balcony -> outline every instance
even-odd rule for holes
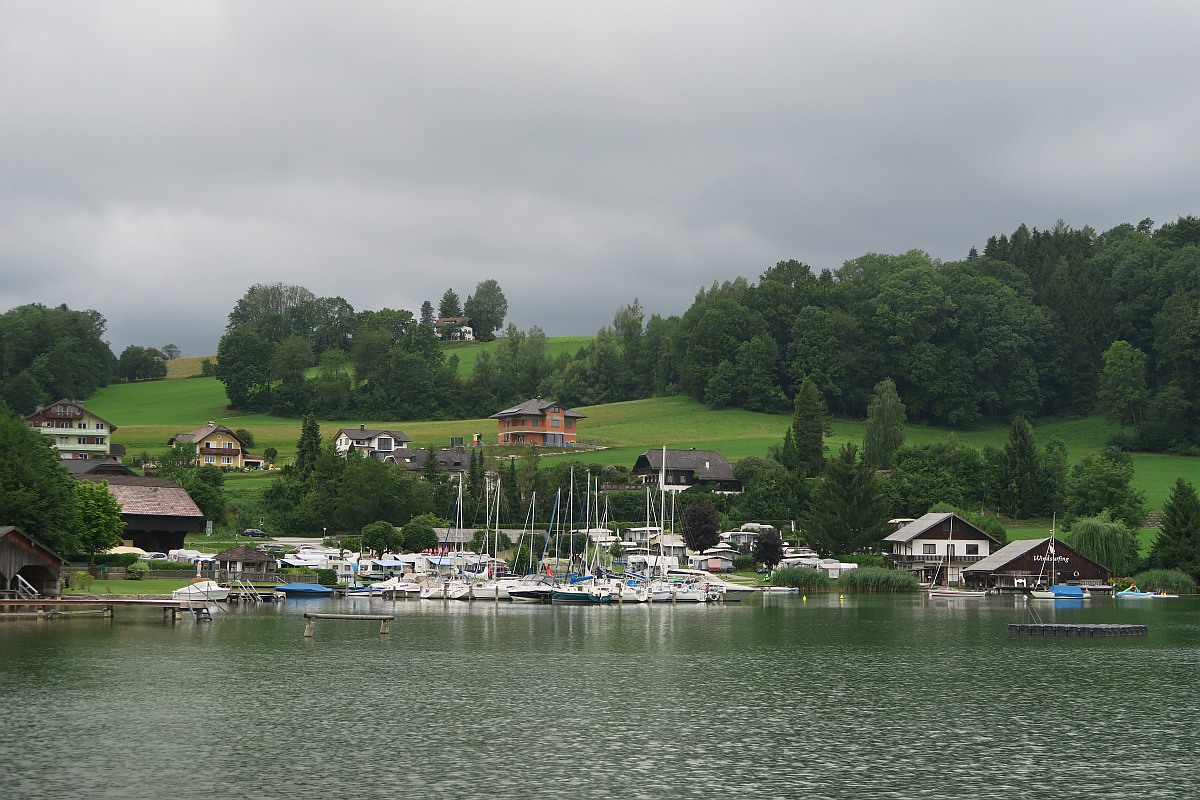
[[[233,448],[213,447],[203,446],[198,449],[198,455],[211,455],[238,456],[242,452],[240,448]]]
[[[101,453],[108,453],[109,447],[108,443],[94,444],[80,444],[72,442],[61,444],[56,443],[56,449],[63,451],[76,452]]]

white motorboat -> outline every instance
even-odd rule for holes
[[[226,601],[231,591],[230,587],[222,587],[214,580],[201,580],[193,583],[172,592],[172,599],[204,602],[205,601]]]
[[[393,599],[412,597],[419,597],[421,592],[421,585],[414,581],[396,576],[370,585],[347,591],[346,596],[351,598],[374,597]]]

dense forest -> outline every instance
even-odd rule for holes
[[[819,272],[798,261],[779,262],[753,282],[742,278],[703,288],[682,316],[648,315],[635,298],[577,354],[549,356],[543,331],[506,326],[497,349],[480,354],[469,377],[460,378],[454,358],[440,347],[428,300],[417,317],[411,310],[354,310],[342,297],[320,298],[301,286],[252,285],[230,313],[214,366],[232,407],[295,416],[412,420],[485,416],[530,396],[540,395],[578,406],[682,393],[712,406],[789,412],[803,382],[812,381],[831,413],[862,417],[880,380],[892,380],[911,420],[962,427],[979,421],[1102,413],[1126,427],[1126,448],[1194,454],[1200,444],[1200,218],[1185,217],[1158,227],[1149,219],[1100,233],[1059,224],[1046,231],[1021,226],[1010,235],[995,236],[960,261],[941,262],[918,250],[899,255],[870,254]],[[103,341],[105,320],[98,312],[28,305],[0,315],[0,397],[18,411],[65,396],[82,398],[113,381],[161,377],[160,351],[132,346],[117,359]],[[460,306],[484,319],[481,339],[500,329],[508,306],[495,280],[487,280]],[[459,311],[456,293],[448,291],[437,311]]]
[[[410,419],[479,417],[532,395],[552,396],[573,407],[681,392],[712,406],[781,413],[791,408],[801,382],[811,379],[833,414],[863,416],[877,382],[891,378],[913,421],[960,426],[983,420],[1104,413],[1129,428],[1129,447],[1192,454],[1200,440],[1197,394],[1200,376],[1200,218],[1186,217],[1157,228],[1149,220],[1100,233],[1059,224],[1047,231],[1021,227],[954,262],[941,262],[919,251],[896,255],[869,254],[820,273],[797,261],[779,262],[753,282],[742,278],[701,289],[683,316],[647,316],[637,300],[620,309],[589,345],[573,355],[548,356],[542,330],[507,328],[495,354],[482,353],[465,381],[438,347],[434,330],[407,310],[354,311],[342,298],[319,298],[299,287],[253,286],[231,314],[218,354],[217,376],[226,384],[231,405],[293,415]]]

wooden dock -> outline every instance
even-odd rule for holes
[[[304,634],[304,638],[312,638],[314,634],[315,622],[319,619],[346,620],[369,620],[381,622],[379,634],[388,634],[390,630],[390,622],[394,619],[394,615],[368,614],[309,613],[304,613],[306,624]]]
[[[1008,632],[1019,635],[1062,637],[1144,637],[1148,635],[1148,626],[1128,624],[1009,624]]]
[[[61,613],[64,609],[95,610],[103,612],[104,616],[112,617],[115,607],[157,607],[163,609],[165,619],[169,618],[172,623],[176,622],[180,613],[193,613],[197,619],[211,619],[210,603],[175,599],[115,598],[42,598],[7,598],[0,600],[0,616],[9,613],[25,616],[48,617]],[[23,612],[19,609],[30,609]]]

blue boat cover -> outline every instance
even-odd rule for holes
[[[328,587],[315,583],[299,582],[292,582],[275,587],[275,591],[281,591],[287,594],[301,594],[324,595],[332,594],[332,589]]]
[[[1056,598],[1077,598],[1081,599],[1085,596],[1084,591],[1081,586],[1059,584],[1055,584],[1050,588]]]

